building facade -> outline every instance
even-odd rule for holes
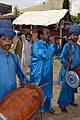
[[[12,5],[11,5],[0,3],[0,15],[7,14],[7,13],[11,13],[12,11]]]

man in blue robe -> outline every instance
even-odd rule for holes
[[[59,44],[55,44],[54,38],[49,39],[50,37],[50,32],[48,28],[44,27],[40,28],[38,32],[38,36],[39,40],[34,43],[32,47],[31,65],[30,66],[30,81],[34,83],[39,86],[40,86],[44,84],[48,83],[47,85],[41,88],[44,93],[44,104],[41,110],[39,111],[42,112],[50,112],[54,114],[55,112],[55,111],[52,106],[52,100],[53,96],[52,92],[53,84],[53,56],[57,54],[57,55],[60,54],[61,48]],[[60,42],[58,41],[57,41],[58,43]]]
[[[70,38],[69,42],[64,45],[61,56],[60,55],[60,60],[62,64],[62,65],[59,76],[58,82],[60,85],[60,81],[62,81],[62,86],[58,100],[57,104],[58,103],[60,108],[64,113],[68,111],[67,110],[65,106],[69,105],[70,104],[74,106],[78,106],[77,105],[74,101],[75,101],[75,93],[77,92],[77,88],[71,88],[67,83],[65,77],[65,73],[67,73],[69,69],[72,69],[76,66],[80,65],[80,45],[78,44],[77,43],[79,37],[80,31],[80,30],[79,26],[75,25],[73,25],[69,28],[69,32]],[[71,54],[70,52],[71,50]]]
[[[18,57],[17,58],[16,54],[12,53],[9,52],[9,50],[13,42],[13,40],[12,40],[15,34],[15,33],[12,29],[12,22],[9,20],[0,20],[0,100],[1,100],[8,94],[17,87],[16,82],[16,74],[17,74],[20,80],[21,84],[25,83],[28,80],[24,74],[23,76],[25,77],[22,77],[22,75],[18,68],[19,66],[20,70],[21,70]]]

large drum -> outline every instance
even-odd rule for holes
[[[25,85],[18,88],[13,91],[3,99],[0,103],[0,120],[31,120],[31,119],[42,106],[44,102],[44,95],[41,89],[39,89],[41,88],[35,85],[36,84],[32,84],[28,83],[30,84],[25,84]]]
[[[71,70],[69,71],[65,74],[67,84],[71,87],[74,88],[76,88],[80,86],[80,65],[75,67]]]

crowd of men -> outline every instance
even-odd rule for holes
[[[54,66],[53,56],[58,56],[60,57],[60,61],[62,65],[61,68],[58,81],[58,84],[60,84],[60,80],[62,82],[62,86],[57,103],[62,112],[67,112],[66,106],[70,104],[75,107],[77,107],[77,105],[75,102],[75,93],[77,92],[77,88],[71,88],[67,83],[65,77],[66,72],[67,72],[76,66],[80,65],[80,45],[78,44],[77,43],[79,37],[80,31],[80,29],[78,25],[74,25],[70,26],[69,31],[69,36],[70,38],[68,42],[64,45],[63,50],[61,47],[60,42],[58,39],[56,42],[53,36],[51,36],[50,31],[48,27],[41,27],[38,31],[38,39],[32,46],[31,44],[32,36],[29,32],[25,35],[23,35],[20,31],[17,35],[18,39],[14,47],[14,53],[13,53],[9,51],[11,46],[13,43],[13,38],[15,35],[15,33],[12,28],[12,24],[10,20],[0,20],[0,66],[0,100],[4,100],[2,99],[13,90],[17,88],[16,81],[16,74],[17,74],[20,80],[21,84],[24,84],[26,81],[26,85],[29,81],[30,83],[34,83],[38,86],[40,86],[47,83],[47,85],[41,88],[44,94],[44,103],[43,107],[38,111],[41,112],[49,112],[53,114],[56,114],[52,104],[53,92],[52,90],[53,86],[53,64]],[[26,72],[29,66],[30,68],[30,81],[26,76]],[[19,71],[17,65],[19,66],[19,67],[22,72],[24,76],[24,78],[23,79]]]

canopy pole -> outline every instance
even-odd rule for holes
[[[31,30],[30,32],[32,35],[33,31],[32,33],[32,28],[33,28],[31,24]]]
[[[62,22],[60,20],[60,37],[62,37]],[[62,40],[60,38],[60,45],[62,45]]]

